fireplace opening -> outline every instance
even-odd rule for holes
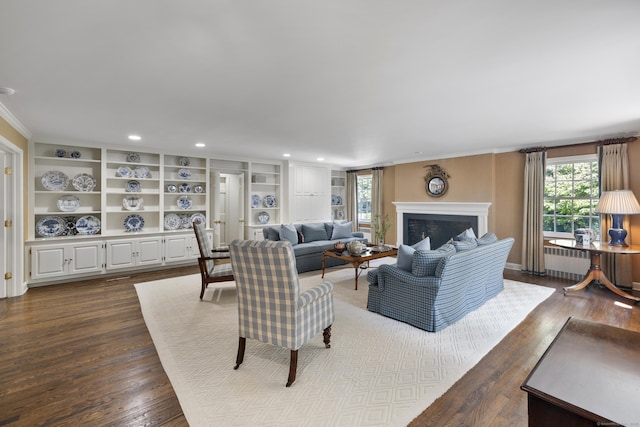
[[[472,228],[478,237],[478,216],[427,214],[403,213],[403,244],[412,245],[427,237],[430,237],[431,248],[436,249],[448,241],[453,237],[461,233],[468,228]]]

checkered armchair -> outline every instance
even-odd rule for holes
[[[258,241],[236,240],[230,244],[231,261],[236,282],[239,318],[239,345],[235,369],[243,362],[246,340],[248,338],[290,349],[291,359],[287,388],[295,381],[298,350],[308,341],[322,331],[326,348],[330,347],[331,326],[335,318],[333,303],[332,284],[327,281],[301,293],[296,266],[295,257],[291,244],[287,241]]]
[[[198,263],[201,275],[201,287],[200,300],[202,300],[205,291],[209,284],[214,283],[226,282],[234,280],[231,264],[223,261],[230,258],[228,251],[224,251],[212,250],[203,223],[196,220],[193,224],[194,231],[199,248],[200,256],[198,259]],[[222,292],[222,288],[218,288],[218,301]]]

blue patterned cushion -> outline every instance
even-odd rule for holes
[[[332,240],[344,238],[348,238],[352,237],[352,222],[348,222],[344,223],[333,223],[333,229],[331,237]]]
[[[478,246],[478,242],[475,238],[471,239],[459,241],[453,241],[452,243],[455,248],[457,252],[460,252],[472,249]]]
[[[454,241],[462,241],[470,239],[476,239],[475,231],[471,228],[469,228],[464,231],[458,235],[453,238]]]
[[[477,242],[479,246],[481,245],[485,245],[497,242],[498,240],[497,236],[493,233],[487,232],[489,233],[486,233],[481,237],[477,239]]]
[[[281,224],[279,235],[279,240],[288,241],[294,246],[298,244],[298,236],[297,232],[295,228],[292,224],[287,225]]]
[[[398,249],[397,260],[397,266],[401,269],[410,272],[412,269],[413,255],[416,250],[412,246],[404,245],[400,245]]]
[[[445,244],[436,250],[422,251],[424,250],[416,250],[413,255],[411,271],[413,275],[422,277],[435,275],[435,271],[441,259],[450,255],[456,253],[456,248],[451,244]]]
[[[278,241],[280,240],[279,233],[279,229],[278,229],[274,227],[264,227],[263,230],[264,239],[274,241]]]
[[[417,250],[431,250],[430,239],[430,237],[427,237],[411,246]]]
[[[304,239],[306,243],[322,240],[329,240],[324,224],[320,223],[321,224],[302,224],[302,234],[304,235]]]

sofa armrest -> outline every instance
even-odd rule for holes
[[[440,285],[441,279],[435,276],[416,276],[411,273],[397,267],[397,264],[390,264],[386,265],[381,265],[378,269],[378,285],[381,291],[384,291],[385,286],[395,283],[400,283],[411,286],[437,289]]]
[[[353,232],[351,233],[353,237],[358,238],[364,238],[364,233],[362,232]]]

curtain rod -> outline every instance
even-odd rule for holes
[[[528,153],[544,151],[555,149],[573,147],[587,145],[592,144],[596,144],[601,146],[626,143],[637,141],[637,137],[625,137],[623,138],[614,138],[597,141],[564,145],[560,146],[548,147],[543,146],[527,148],[519,150],[520,153]]]

